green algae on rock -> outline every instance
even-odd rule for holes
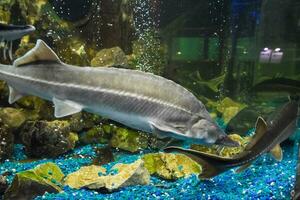
[[[142,158],[145,162],[145,166],[151,174],[154,174],[162,178],[170,180],[186,177],[192,174],[197,174],[201,173],[201,166],[199,165],[191,159],[184,155],[179,154],[161,153],[151,153],[143,156]]]
[[[221,151],[220,148],[218,145],[213,145],[209,147],[207,146],[201,145],[197,145],[195,144],[191,145],[191,149],[203,152],[214,154],[225,157],[231,157],[237,154],[242,152],[251,139],[251,137],[241,137],[240,135],[236,134],[232,134],[228,136],[233,140],[236,141],[241,145],[238,147],[222,147]]]
[[[91,66],[96,67],[118,66],[126,67],[128,66],[128,62],[127,58],[125,54],[120,47],[112,47],[114,48],[104,49],[100,50],[92,60],[91,62]]]
[[[82,111],[84,112],[77,113],[65,119],[69,121],[71,131],[75,132],[79,132],[83,130],[87,130],[92,128],[96,125],[101,123],[102,118],[100,116],[93,114],[89,113]]]
[[[6,125],[1,122],[0,123],[0,161],[2,161],[8,158],[12,155],[14,143],[14,136],[11,130]]]
[[[104,144],[108,143],[111,137],[111,132],[106,132],[103,127],[104,126],[94,126],[94,127],[85,132],[81,134],[80,133],[79,139],[80,143],[87,144],[94,144],[99,143]]]
[[[33,115],[37,115],[36,118],[36,119],[50,120],[54,119],[54,110],[51,103],[40,98],[35,96],[27,96],[22,98],[16,102],[16,107],[19,107],[32,111]],[[34,120],[35,118],[31,118],[31,120]]]
[[[56,120],[52,121],[32,121],[26,122],[20,132],[20,137],[21,135],[22,142],[25,146],[25,151],[27,155],[35,157],[55,157],[60,155],[74,148],[78,138],[77,134],[70,131],[70,125],[68,121],[62,120]]]
[[[16,174],[14,178],[12,183],[6,191],[4,195],[4,200],[15,199],[32,199],[37,196],[42,195],[46,192],[53,193],[57,193],[62,191],[61,182],[64,176],[64,175],[59,167],[53,163],[49,162],[44,164],[39,165],[33,169],[21,172]]]
[[[211,108],[215,109],[220,113],[221,113],[225,123],[227,123],[240,111],[246,107],[247,107],[247,105],[233,101],[233,100],[227,97],[222,100],[223,101],[217,102],[215,102],[211,101],[207,103],[207,106]]]
[[[114,166],[111,170],[117,172],[116,174],[112,173],[107,173],[104,167],[96,166],[94,165],[83,167],[77,171],[68,175],[65,180],[64,184],[77,189],[85,187],[91,189],[95,189],[97,190],[102,189],[106,189],[109,191],[113,191],[120,188],[133,185],[146,185],[150,183],[150,175],[144,165],[144,161],[140,159],[130,164],[125,164],[119,163]]]
[[[0,108],[0,118],[4,124],[6,124],[9,128],[14,129],[20,128],[20,126],[24,124],[27,120],[34,120],[38,119],[38,115],[32,111],[20,108],[19,109],[17,108],[5,107],[7,108]]]
[[[146,135],[139,132],[131,129],[121,128],[116,128],[116,129],[112,136],[110,143],[112,147],[118,148],[131,152],[136,152],[139,150],[147,148],[148,144],[148,138]]]

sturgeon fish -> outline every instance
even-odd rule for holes
[[[6,24],[0,23],[0,42],[4,44],[3,51],[3,56],[6,61],[6,52],[8,48],[8,50],[9,56],[11,60],[13,59],[12,52],[12,41],[19,39],[26,35],[31,33],[31,32],[35,31],[35,27],[31,25],[18,25]]]
[[[267,122],[260,117],[258,119],[256,125],[256,129],[255,134],[253,138],[250,143],[246,146],[244,151],[232,158],[228,158],[202,152],[178,147],[169,147],[165,148],[165,152],[178,152],[186,155],[191,158],[202,166],[203,172],[199,176],[200,179],[206,179],[211,178],[224,172],[228,170],[237,167],[241,166],[236,172],[240,172],[250,166],[253,161],[263,154],[269,151],[279,162],[282,158],[282,151],[279,144],[285,140],[294,133],[297,127],[298,107],[299,105],[298,100],[292,99],[291,98],[290,102],[286,103],[279,112],[275,115],[273,119]]]
[[[165,78],[148,73],[133,70],[101,67],[102,68],[81,67],[73,66],[62,63],[57,56],[45,42],[38,40],[36,46],[22,57],[15,60],[14,65],[0,65],[0,78],[8,83],[10,91],[9,103],[13,103],[25,95],[34,95],[53,102],[55,107],[55,116],[59,118],[79,112],[83,110],[106,117],[135,129],[154,134],[161,138],[168,137],[183,140],[191,140],[196,143],[217,144],[228,146],[236,146],[238,144],[230,139],[218,126],[212,119],[203,104],[191,93],[181,86]]]

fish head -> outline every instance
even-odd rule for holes
[[[191,134],[193,137],[195,142],[210,144],[215,144],[225,146],[237,147],[239,144],[228,137],[225,133],[216,123],[211,120],[203,118],[202,118],[192,125],[190,130]]]
[[[24,31],[24,33],[28,34],[35,31],[37,29],[32,25],[25,25],[23,29]]]

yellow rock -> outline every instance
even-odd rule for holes
[[[222,113],[222,117],[225,123],[227,123],[239,112],[246,107],[247,107],[247,105],[233,101],[233,100],[227,97],[222,100],[223,101],[217,102],[208,102],[207,106],[215,109],[219,112]]]
[[[65,180],[65,185],[78,189],[79,188],[86,187],[90,189],[98,189],[105,188],[109,191],[111,191],[124,187],[132,185],[144,185],[149,184],[150,180],[150,174],[144,166],[144,161],[140,159],[130,164],[116,164],[111,170],[117,174],[106,174],[106,170],[102,167],[97,166],[93,165],[91,166],[83,167],[78,171],[68,175]],[[104,174],[104,176],[101,175]]]
[[[77,171],[68,175],[65,180],[64,183],[64,184],[77,189],[95,182],[99,179],[99,174],[106,174],[106,169],[100,166],[92,165],[90,166],[86,166],[82,167]]]
[[[214,154],[225,157],[231,157],[243,151],[246,146],[251,139],[251,137],[241,137],[240,135],[236,134],[232,134],[228,136],[235,141],[239,142],[240,145],[241,146],[232,148],[233,147],[225,147],[219,148],[221,147],[217,145],[213,145],[209,147],[208,146],[200,145],[192,145],[191,148],[192,149],[203,152]]]
[[[201,171],[201,167],[195,162],[191,159],[184,155],[179,154],[163,153],[151,153],[143,156],[143,160],[145,161],[145,166],[151,174],[153,174],[157,175],[162,178],[167,179],[177,179],[179,178],[186,177],[192,174],[199,174]]]

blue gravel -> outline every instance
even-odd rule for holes
[[[94,199],[210,199],[214,200],[221,199],[229,199],[233,200],[248,199],[290,199],[290,193],[294,186],[296,170],[298,148],[298,144],[283,147],[284,157],[281,162],[277,162],[268,155],[263,155],[253,163],[253,165],[242,173],[236,175],[232,170],[206,181],[201,181],[194,175],[184,179],[180,179],[176,181],[167,181],[152,176],[150,185],[144,186],[135,186],[124,188],[112,193],[102,193],[95,191],[83,189],[75,190],[68,187],[64,187],[64,192],[57,194],[51,194],[47,193],[42,196],[35,198],[39,200],[44,199]],[[66,174],[76,171],[82,166],[90,164],[95,155],[95,148],[103,145],[88,145],[76,148],[75,150],[65,155],[55,159],[31,160],[26,160],[22,145],[15,145],[15,153],[12,160],[7,160],[0,165],[0,173],[11,172],[7,179],[11,182],[14,175],[18,172],[33,168],[39,164],[50,161],[56,163],[62,170]],[[146,152],[142,152],[135,154],[128,154],[121,151],[114,151],[116,161],[104,166],[109,170],[115,163],[129,163],[133,162]],[[118,173],[111,170],[110,173]],[[300,134],[299,130],[297,134]]]

